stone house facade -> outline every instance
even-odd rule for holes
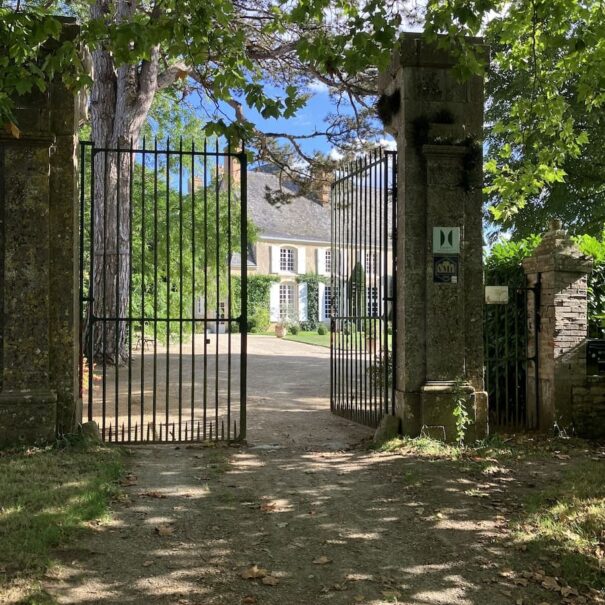
[[[368,316],[378,316],[383,293],[384,281],[380,264],[381,251],[361,248],[347,252],[331,249],[331,215],[329,186],[322,188],[315,198],[296,194],[293,186],[284,185],[277,174],[269,168],[248,171],[247,205],[249,218],[257,228],[257,240],[248,251],[248,275],[274,275],[279,279],[271,287],[269,304],[270,320],[274,324],[280,321],[304,321],[308,320],[307,285],[300,279],[303,274],[315,274],[324,278],[325,283],[319,283],[319,321],[326,323],[330,320],[332,297],[330,278],[332,271],[348,276],[357,262],[362,264],[365,273]],[[286,202],[273,203],[271,192],[282,191],[289,195]],[[242,260],[235,258],[232,269],[239,270]],[[389,250],[389,268],[391,254]],[[387,281],[392,281],[389,274]]]

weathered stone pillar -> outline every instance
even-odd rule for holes
[[[0,446],[39,443],[54,438],[56,430],[69,432],[81,420],[78,387],[79,325],[78,300],[79,290],[78,267],[77,133],[78,123],[76,98],[57,77],[45,93],[34,93],[17,99],[16,116],[21,133],[18,139],[0,131],[0,442]],[[73,37],[77,31],[75,24],[66,21],[63,35]]]
[[[455,438],[454,398],[461,389],[468,393],[473,423],[470,430],[477,438],[487,434],[487,399],[483,382],[483,287],[482,264],[482,169],[483,83],[481,76],[459,83],[451,72],[455,62],[451,56],[425,43],[420,34],[405,34],[389,70],[381,79],[380,114],[397,141],[399,167],[397,311],[398,315],[396,386],[398,413],[401,417],[405,434],[418,435],[424,427],[439,427],[449,440]]]
[[[536,395],[531,401],[534,405],[528,410],[530,426],[536,426],[541,430],[551,430],[556,422],[561,429],[569,428],[573,421],[572,390],[576,387],[584,386],[586,381],[587,297],[587,276],[592,269],[592,260],[583,255],[561,227],[560,222],[555,221],[531,257],[524,260],[523,264],[529,287],[538,287],[539,323],[529,322],[530,346],[537,351],[537,364],[531,364],[528,373],[528,392],[535,391],[536,373],[538,386]]]

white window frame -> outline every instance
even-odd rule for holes
[[[332,250],[327,248],[324,252],[324,270],[325,274],[329,274],[328,275],[332,273],[333,262],[332,255]]]
[[[376,274],[377,270],[377,253],[374,251],[365,251],[365,271],[367,275],[372,275]]]
[[[368,286],[366,291],[367,293],[367,315],[370,317],[380,317],[380,288],[377,286]]]
[[[281,321],[287,320],[291,318],[291,316],[295,316],[296,306],[296,291],[295,284],[291,282],[281,282],[279,285],[279,317]],[[285,295],[286,290],[290,294]]]
[[[326,320],[330,319],[331,315],[332,295],[332,286],[327,284],[324,288],[323,312],[323,316]]]
[[[296,268],[296,250],[291,247],[280,247],[279,268],[280,272],[290,273],[294,273]]]

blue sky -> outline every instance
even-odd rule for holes
[[[303,135],[318,131],[325,130],[327,126],[326,117],[331,113],[335,113],[336,109],[330,98],[328,87],[318,82],[313,82],[309,89],[311,96],[306,105],[299,111],[295,117],[287,119],[265,119],[256,110],[246,107],[245,112],[246,117],[254,123],[261,130],[267,132],[282,132],[297,135]],[[329,155],[333,148],[331,144],[323,137],[315,137],[315,138],[299,141],[304,152],[312,155],[316,150]],[[283,96],[283,92],[278,88],[267,84],[264,91],[273,97]],[[352,110],[346,103],[342,103],[339,108],[339,112],[352,115]],[[385,133],[385,139],[392,138]],[[287,142],[284,138],[281,142]]]

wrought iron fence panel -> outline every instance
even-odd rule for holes
[[[395,152],[378,150],[343,167],[336,174],[331,193],[332,222],[331,323],[331,412],[370,426],[377,426],[383,414],[394,413],[394,389],[393,370],[396,354],[392,342],[396,328],[394,301],[396,282],[396,231],[397,165]]]
[[[140,146],[101,148],[85,141],[81,145],[80,291],[82,304],[81,391],[89,420],[97,421],[104,441],[131,443],[245,439],[246,430],[246,331],[238,328],[246,325],[247,269],[246,155],[227,146],[204,142],[203,147],[166,144],[160,147],[156,139],[151,146],[144,139]]]

